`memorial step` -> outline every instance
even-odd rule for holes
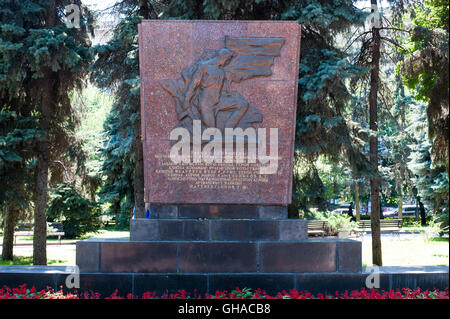
[[[77,242],[76,253],[76,263],[81,272],[132,273],[226,273],[235,272],[255,273],[264,272],[268,273],[313,272],[361,272],[361,242],[347,239],[327,239],[288,241],[143,241],[137,241],[110,239],[98,239],[96,240],[86,240]]]
[[[286,219],[288,216],[287,206],[277,205],[227,205],[221,204],[211,205],[207,204],[187,205],[176,205],[150,204],[150,218],[173,219],[178,219],[205,218],[212,219],[216,218],[237,219],[247,218],[256,219]]]
[[[307,229],[307,221],[298,219],[260,219],[256,220],[242,219],[134,219],[130,221],[130,241],[175,241],[179,240],[194,241],[239,241],[258,240],[262,241],[266,240],[279,241],[305,240],[308,238]]]

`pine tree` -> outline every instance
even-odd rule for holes
[[[396,27],[405,11],[405,3],[394,0],[390,1],[392,15],[384,17],[381,13],[380,7],[377,0],[371,0],[372,16],[372,24],[369,30],[357,35],[355,39],[361,39],[361,46],[360,51],[357,55],[357,62],[359,65],[369,67],[370,71],[368,76],[361,77],[357,80],[364,83],[364,90],[368,90],[367,99],[369,111],[369,127],[370,131],[369,142],[369,160],[372,167],[372,173],[370,177],[371,224],[372,236],[372,255],[373,263],[379,266],[382,266],[382,256],[380,226],[381,210],[381,187],[383,180],[379,165],[380,155],[379,134],[379,130],[382,126],[380,115],[381,114],[383,82],[380,75],[383,60],[387,54],[384,48],[386,45],[400,46],[397,40],[402,34],[402,29]]]
[[[70,91],[81,87],[87,64],[90,60],[89,47],[85,15],[86,11],[79,1],[75,1],[80,11],[81,21],[80,28],[68,28],[65,23],[64,7],[74,1],[53,0],[49,1],[29,1],[1,0],[0,5],[1,28],[0,39],[1,46],[0,57],[0,74],[2,98],[9,104],[12,110],[23,108],[30,114],[37,116],[40,129],[44,135],[37,145],[34,155],[36,159],[34,201],[34,219],[33,260],[34,264],[46,264],[46,216],[47,192],[49,180],[49,170],[52,171],[50,181],[59,179],[62,172],[61,163],[57,161],[64,154],[71,142],[71,136],[76,120],[72,111],[69,95]]]

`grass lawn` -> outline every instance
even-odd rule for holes
[[[32,250],[28,251],[22,251],[18,254],[14,253],[14,260],[10,261],[6,260],[6,261],[0,259],[0,265],[32,265],[33,263]],[[73,255],[70,250],[65,250],[66,256],[59,254],[55,257],[60,259],[54,259],[50,258],[51,253],[50,255],[48,251],[47,265],[75,265],[75,256]],[[26,256],[19,255],[21,254],[26,254]],[[73,250],[73,254],[76,252]]]
[[[81,239],[96,238],[129,238],[129,231],[102,230],[95,233],[90,233],[86,234],[79,239],[66,239],[62,238],[60,243],[67,243],[76,241]],[[16,238],[16,243],[29,243],[33,241],[33,236],[20,236]],[[53,236],[47,238],[47,242],[59,242],[58,238]],[[0,233],[0,245],[3,241],[3,237]]]
[[[449,265],[449,242],[448,238],[437,238],[430,240],[419,238],[411,240],[399,240],[395,238],[382,238],[382,257],[384,266],[402,266]],[[366,237],[362,243],[362,258],[363,266],[372,266],[372,245],[370,237]]]
[[[48,265],[75,265],[76,248],[74,242],[77,240],[71,239],[62,239],[61,241],[62,245],[47,245],[47,255]],[[33,261],[32,259],[33,251],[31,244],[26,246],[14,246],[14,261],[4,261],[0,259],[0,265],[32,265]],[[100,230],[99,232],[86,234],[82,239],[93,238],[129,238],[129,231]],[[17,237],[17,243],[32,243],[32,236],[25,236],[23,237]],[[46,242],[58,242],[57,238],[49,237]],[[4,237],[0,237],[0,243],[2,243]],[[0,247],[0,253],[1,251],[1,245]]]
[[[130,237],[130,233],[129,231],[125,231],[109,230],[111,229],[106,230],[102,229],[96,233],[89,233],[83,236],[82,239],[93,238],[128,238]]]

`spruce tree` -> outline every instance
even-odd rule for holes
[[[440,219],[442,223],[442,228],[448,228],[448,208],[449,182],[446,172],[446,168],[442,163],[433,161],[432,152],[432,146],[431,142],[428,138],[428,134],[427,115],[426,110],[427,106],[422,103],[418,103],[413,109],[410,115],[412,119],[411,124],[407,129],[415,141],[411,145],[411,153],[409,157],[408,166],[412,173],[412,178],[417,196],[422,201],[429,205],[432,210]]]
[[[355,146],[357,144],[343,115],[345,109],[348,105],[352,96],[346,86],[346,80],[361,76],[365,69],[350,63],[347,54],[339,47],[336,38],[364,20],[365,14],[354,6],[354,1],[276,1],[254,1],[233,0],[189,1],[176,0],[171,2],[168,9],[163,12],[162,18],[196,19],[295,20],[302,25],[301,53],[299,73],[299,93],[297,105],[295,149],[296,163],[303,165],[307,161],[310,168],[304,176],[294,174],[293,203],[297,209],[309,206],[305,195],[304,185],[300,181],[313,175],[317,189],[309,189],[307,193],[323,194],[319,175],[315,174],[314,161],[323,154],[336,163],[344,159],[349,163],[353,170],[359,174],[367,174],[371,169],[368,161]],[[323,207],[325,199],[321,198],[319,206]]]
[[[104,183],[100,194],[103,200],[109,202],[113,214],[127,220],[131,214],[132,209],[136,206],[136,216],[141,214],[135,199],[136,175],[135,158],[139,157],[134,146],[139,144],[139,86],[137,52],[137,25],[141,18],[164,19],[274,20],[295,20],[302,24],[302,42],[296,136],[296,158],[306,158],[311,163],[321,155],[325,155],[336,162],[344,158],[351,163],[352,168],[359,173],[371,171],[368,161],[357,148],[350,129],[343,117],[343,112],[352,97],[345,84],[347,79],[360,76],[364,69],[349,63],[348,55],[339,48],[336,39],[337,35],[350,30],[350,26],[363,21],[365,14],[354,6],[354,1],[344,0],[331,2],[315,1],[208,0],[138,1],[117,1],[114,11],[125,17],[114,31],[113,39],[106,44],[97,48],[98,57],[92,77],[101,88],[114,88],[117,100],[105,125],[105,130],[108,136],[103,150],[104,160],[103,171]],[[294,184],[294,195],[301,193],[300,184]],[[319,175],[313,174],[316,185],[322,185]],[[311,166],[310,173],[316,171],[315,167]],[[319,194],[322,190],[316,189],[311,190]]]
[[[29,202],[31,198],[33,185],[33,173],[34,165],[33,158],[36,147],[43,135],[39,127],[38,120],[32,116],[21,114],[23,110],[10,111],[11,106],[9,101],[0,98],[1,103],[0,108],[0,177],[2,181],[0,185],[0,208],[4,215],[4,225],[2,255],[2,260],[13,260],[13,254],[14,230],[19,218],[24,216],[23,211],[30,209]]]
[[[56,180],[62,171],[60,162],[56,161],[67,149],[71,142],[71,134],[76,122],[70,102],[69,93],[74,89],[81,88],[86,69],[91,59],[88,48],[89,44],[86,22],[86,10],[79,1],[49,0],[25,1],[3,0],[0,3],[0,16],[1,26],[0,41],[1,45],[0,58],[0,74],[2,98],[10,104],[11,110],[23,107],[28,113],[38,117],[39,128],[43,135],[36,147],[34,155],[36,160],[34,191],[34,217],[33,262],[38,265],[46,264],[46,211],[49,177],[49,169],[53,172],[49,180]],[[65,6],[74,3],[78,6],[81,20],[79,28],[68,27],[65,22]]]
[[[302,25],[301,53],[299,75],[299,93],[297,109],[296,148],[301,156],[313,159],[324,153],[337,161],[344,154],[356,170],[364,171],[368,169],[367,160],[357,151],[352,146],[352,138],[350,131],[343,118],[343,112],[352,97],[345,84],[346,79],[361,76],[365,69],[349,63],[347,54],[340,49],[336,40],[338,35],[350,30],[353,25],[362,23],[366,15],[354,5],[354,1],[343,0],[330,2],[310,0],[306,1],[217,0],[201,1],[189,0],[191,1],[173,0],[161,17],[168,18],[184,19],[255,20],[294,20]]]
[[[103,179],[102,187],[99,194],[102,201],[110,204],[110,214],[116,217],[118,227],[127,226],[134,209],[137,217],[143,218],[145,214],[144,197],[144,185],[143,158],[140,116],[140,94],[139,61],[137,26],[142,19],[157,18],[160,7],[156,8],[150,1],[134,0],[132,1],[118,1],[113,9],[113,13],[125,16],[114,29],[112,39],[103,45],[99,45],[94,48],[97,58],[91,69],[92,73],[91,78],[99,87],[106,90],[111,89],[114,96],[114,102],[104,126],[106,137],[104,145],[101,151],[104,160],[100,174]]]

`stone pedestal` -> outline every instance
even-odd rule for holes
[[[307,220],[270,219],[135,219],[131,221],[130,239],[102,239],[81,241],[77,242],[77,264],[81,272],[124,273],[144,273],[201,274],[210,275],[219,273],[228,274],[255,274],[271,276],[274,274],[319,273],[361,272],[361,242],[345,239],[307,239]]]
[[[358,282],[362,281],[361,242],[347,239],[308,239],[306,220],[285,219],[286,207],[278,206],[249,206],[205,205],[198,207],[187,205],[152,205],[151,210],[151,219],[131,219],[129,239],[91,239],[77,242],[76,263],[82,275],[83,285],[96,284],[103,285],[103,281],[112,282],[120,286],[122,280],[133,281],[135,291],[159,291],[183,289],[191,291],[198,289],[206,292],[243,287],[260,288],[272,292],[295,288],[300,289],[305,285],[327,276],[342,278],[355,275]],[[328,280],[322,282],[335,282],[330,288],[335,287],[337,280]]]

